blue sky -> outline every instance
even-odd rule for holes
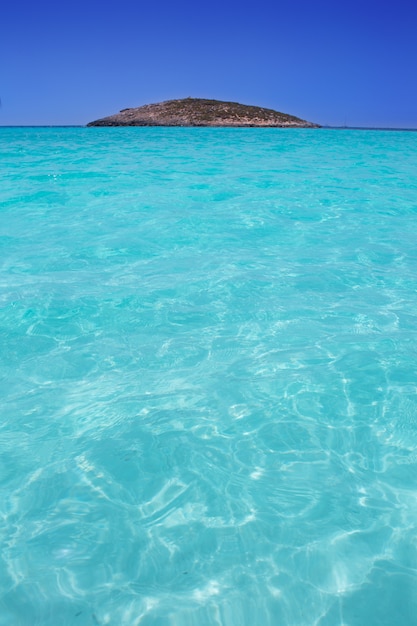
[[[0,99],[0,125],[51,124],[82,124],[125,108],[168,99],[192,96],[229,100],[269,107],[326,125],[417,127],[417,5],[410,0],[391,3],[366,0],[349,2],[333,0],[261,2],[164,0],[158,2],[125,0],[75,0],[61,3],[48,0],[7,0],[1,11],[0,32]]]

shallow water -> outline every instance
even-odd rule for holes
[[[4,128],[0,130],[0,264],[0,390],[1,396],[0,455],[0,626],[279,626],[413,626],[417,618],[417,159],[417,133],[327,130],[229,129]]]

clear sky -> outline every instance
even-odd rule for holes
[[[0,125],[83,124],[125,108],[168,99],[192,96],[234,101],[268,107],[326,125],[417,127],[417,3],[413,0],[399,0],[395,3],[384,0],[286,0],[250,2],[233,0],[160,0],[156,2],[149,0],[4,0],[0,16]]]

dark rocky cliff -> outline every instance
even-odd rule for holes
[[[123,109],[117,114],[91,122],[86,126],[173,126],[248,127],[288,127],[315,128],[319,126],[291,115],[264,108],[214,100],[191,98],[172,100],[159,103],[146,105],[136,108]]]

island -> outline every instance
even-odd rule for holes
[[[266,108],[216,100],[195,98],[190,98],[170,100],[159,103],[149,104],[135,108],[122,109],[119,113],[88,123],[87,126],[157,126],[210,127],[267,127],[290,128],[319,128],[320,126],[291,115]]]

